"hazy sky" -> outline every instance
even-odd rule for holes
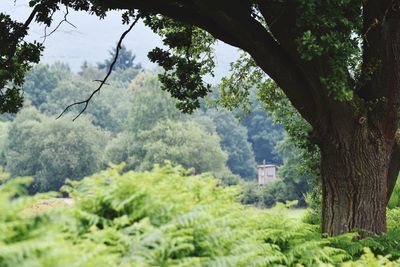
[[[62,24],[58,31],[48,37],[45,43],[46,48],[42,58],[42,62],[49,63],[57,61],[67,62],[74,71],[78,70],[84,60],[94,64],[109,57],[108,51],[114,46],[122,33],[127,29],[127,25],[122,25],[120,15],[115,12],[108,15],[104,20],[100,20],[96,17],[83,12],[70,12],[67,19],[77,27],[75,28],[66,23]],[[136,56],[137,62],[140,62],[146,68],[152,68],[156,66],[147,60],[147,53],[156,46],[161,44],[161,39],[155,34],[140,22],[124,39],[124,43],[128,49],[132,50]],[[220,42],[216,49],[216,60],[217,64],[216,73],[216,77],[212,81],[216,81],[229,72],[229,63],[235,60],[238,55],[237,49]],[[15,5],[13,0],[0,0],[0,11],[9,14],[14,18],[22,22],[29,16],[30,10],[28,6],[28,0],[17,0]],[[29,40],[35,39],[41,41],[44,34],[44,26],[36,24],[31,26]],[[54,22],[55,26],[63,17],[64,11],[60,11]],[[51,32],[51,28],[46,32]]]

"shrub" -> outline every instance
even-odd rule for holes
[[[245,204],[253,204],[258,205],[262,197],[261,195],[262,191],[260,190],[257,182],[255,181],[247,181],[249,182],[244,182],[243,187],[243,194],[242,203]]]
[[[171,166],[157,167],[152,172],[135,172],[121,173],[122,166],[117,166],[79,181],[71,181],[65,189],[76,202],[73,207],[30,215],[23,212],[28,203],[38,198],[21,196],[23,187],[27,182],[26,178],[6,181],[0,185],[0,230],[7,235],[0,235],[0,266],[192,266],[376,266],[394,266],[400,264],[387,257],[376,255],[376,251],[383,246],[379,242],[381,237],[371,238],[359,241],[354,241],[355,234],[348,234],[332,238],[323,238],[315,226],[291,219],[287,215],[288,210],[282,205],[278,205],[271,211],[261,210],[239,204],[238,199],[241,191],[240,187],[220,187],[217,180],[206,174],[194,176],[188,175],[186,169]]]
[[[398,179],[396,183],[395,187],[388,203],[388,207],[392,209],[398,207],[400,207],[400,179]]]
[[[67,118],[60,120],[55,120],[41,114],[33,108],[29,108],[21,111],[10,125],[7,139],[4,145],[4,157],[6,161],[6,168],[15,176],[34,176],[35,180],[30,189],[31,193],[58,190],[63,185],[66,178],[79,179],[98,171],[102,161],[102,156],[101,152],[107,141],[109,134],[92,125],[90,121],[84,117],[73,123]]]
[[[321,215],[322,205],[322,194],[321,190],[319,186],[314,186],[314,188],[309,192],[305,195],[305,200],[307,204],[307,212],[303,219],[304,222],[307,223],[316,225],[320,225],[322,221]]]
[[[90,238],[86,238],[82,236],[78,236],[78,230],[76,227],[76,222],[70,215],[65,213],[69,210],[60,211],[54,210],[48,213],[27,212],[31,208],[33,203],[43,198],[54,197],[54,195],[48,194],[38,194],[35,196],[26,196],[27,191],[26,187],[32,182],[31,178],[26,177],[11,179],[9,175],[2,173],[0,168],[0,267],[30,267],[34,266],[49,267],[74,266],[86,266],[90,267],[103,266],[113,266],[118,259],[117,254],[112,251],[109,247],[103,244],[98,244]]]

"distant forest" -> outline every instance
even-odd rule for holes
[[[281,124],[274,124],[274,116],[267,111],[253,89],[249,97],[253,112],[249,113],[237,109],[231,112],[218,105],[218,88],[201,103],[201,107],[192,114],[183,114],[175,107],[176,102],[169,93],[162,90],[157,78],[157,71],[143,70],[140,64],[135,63],[135,56],[123,46],[121,55],[107,84],[94,98],[83,115],[72,123],[73,119],[83,106],[75,106],[65,117],[55,120],[65,107],[74,102],[85,99],[98,85],[97,80],[103,78],[110,64],[110,59],[92,66],[84,61],[79,73],[73,73],[67,64],[38,65],[28,73],[24,87],[25,108],[16,115],[6,114],[0,116],[0,165],[14,176],[34,176],[34,182],[30,188],[30,193],[53,191],[58,191],[67,178],[77,180],[106,168],[110,164],[117,164],[124,162],[126,170],[142,171],[151,169],[154,164],[163,164],[167,160],[191,169],[194,174],[210,172],[220,180],[222,185],[235,185],[244,182],[245,190],[244,203],[262,206],[273,206],[277,201],[300,200],[304,205],[304,194],[310,189],[310,177],[299,172],[301,154],[288,136]],[[278,173],[281,180],[259,191],[256,181],[257,177],[256,166],[264,161],[281,166]],[[115,51],[110,51],[112,59]]]

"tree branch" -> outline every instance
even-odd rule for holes
[[[56,119],[58,119],[72,107],[77,105],[81,105],[84,104],[83,108],[73,120],[74,121],[86,110],[91,100],[96,93],[100,92],[101,89],[111,74],[118,58],[122,43],[122,42],[125,37],[133,28],[136,24],[140,18],[140,16],[137,16],[133,22],[129,27],[121,36],[117,44],[115,55],[115,56],[110,66],[106,75],[103,80],[101,80],[100,84],[97,89],[92,92],[89,97],[85,100],[73,103],[66,107],[63,111]]]
[[[46,33],[48,26],[47,28],[47,24],[44,29],[44,35],[45,36],[41,37],[45,39],[42,42],[43,45],[47,38],[47,37],[51,36],[54,32],[56,32],[59,28],[64,22],[69,24],[70,25],[75,28],[77,28],[76,26],[69,21],[68,21],[67,17],[69,13],[69,10],[67,5],[65,5],[66,11],[64,13],[64,17],[52,31],[48,34]],[[51,17],[53,16],[54,12],[53,10],[53,14],[52,12]]]
[[[358,86],[360,96],[368,101],[374,100],[392,95],[399,90],[400,82],[398,76],[399,70],[395,70],[398,64],[394,64],[396,60],[399,61],[398,53],[400,38],[400,26],[399,11],[392,9],[397,1],[389,0],[370,0],[365,3],[363,9],[363,60],[361,80]]]
[[[14,42],[12,45],[12,49],[9,53],[8,52],[9,56],[5,64],[5,65],[9,65],[9,63],[12,59],[17,49],[18,43],[20,39],[21,38],[25,37],[25,32],[29,27],[29,26],[35,17],[38,11],[39,7],[37,6],[34,7],[34,8],[27,19],[23,25],[24,26],[20,28],[18,32],[15,33],[16,39],[15,37]]]
[[[304,60],[301,55],[298,49],[298,44],[297,40],[299,36],[296,30],[298,27],[299,6],[293,1],[279,1],[257,0],[258,7],[266,22],[268,28],[274,37],[293,63],[297,66],[299,72],[307,81],[310,87],[308,95],[316,105],[315,109],[318,114],[319,121],[328,120],[330,119],[324,114],[328,114],[332,111],[331,104],[335,105],[338,103],[334,101],[333,102],[325,85],[322,85],[321,78],[330,72],[329,56],[316,57],[311,60]],[[355,81],[347,71],[347,78],[348,88],[355,89]],[[323,34],[322,30],[319,34]],[[343,102],[341,105],[344,106]]]
[[[315,108],[316,104],[312,96],[311,85],[305,78],[300,70],[288,55],[263,26],[257,20],[252,17],[251,3],[246,1],[233,0],[228,2],[226,1],[212,1],[208,0],[204,1],[192,0],[181,1],[159,0],[148,0],[118,1],[102,0],[98,2],[105,7],[131,10],[135,9],[152,14],[160,14],[182,22],[194,25],[207,31],[215,37],[231,45],[241,48],[250,54],[257,63],[285,92],[293,104],[303,116],[307,120],[314,125],[317,120],[317,116],[318,112]]]
[[[28,28],[30,24],[33,20],[36,15],[39,8],[38,6],[35,6],[27,20],[25,21],[24,25],[24,29],[27,29]]]

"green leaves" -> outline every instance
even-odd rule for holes
[[[299,4],[297,25],[298,37],[297,41],[298,45],[298,51],[302,59],[316,64],[320,61],[328,61],[328,68],[324,72],[320,74],[320,80],[329,93],[335,100],[344,101],[350,101],[353,97],[353,89],[351,86],[349,73],[354,74],[358,73],[357,66],[360,61],[362,33],[361,34],[362,22],[362,16],[360,16],[363,2],[358,0],[334,1],[328,2],[301,0],[297,3]]]
[[[145,24],[150,27],[157,33],[163,37],[163,42],[169,49],[156,48],[149,52],[148,56],[151,61],[157,63],[164,69],[164,73],[159,75],[160,80],[163,85],[162,89],[170,92],[172,96],[178,99],[177,107],[184,112],[191,113],[200,106],[199,98],[206,96],[210,91],[211,87],[203,82],[204,75],[213,73],[214,62],[213,57],[213,45],[216,41],[211,35],[196,27],[177,22],[165,17],[157,16],[152,16],[145,19]]]
[[[41,114],[36,110],[32,108],[23,110],[10,125],[7,139],[4,143],[4,157],[7,163],[7,169],[11,171],[14,176],[25,175],[35,176],[34,183],[30,189],[31,193],[44,191],[57,190],[63,185],[66,178],[81,178],[98,170],[101,162],[101,149],[105,144],[110,135],[99,130],[93,126],[88,119],[83,119],[77,123],[73,123],[53,119]]]
[[[398,179],[395,186],[392,194],[389,200],[388,205],[389,208],[400,208],[400,180]]]
[[[187,170],[167,164],[164,168],[158,166],[150,172],[121,172],[123,165],[117,166],[78,181],[70,181],[64,189],[75,200],[72,206],[55,206],[46,211],[34,210],[34,206],[37,201],[51,195],[24,196],[24,188],[29,182],[29,177],[10,180],[6,174],[0,172],[0,231],[5,234],[0,235],[0,266],[41,266],[45,267],[78,266],[223,266],[245,267],[252,266],[364,266],[396,266],[397,262],[391,261],[389,256],[385,257],[373,253],[379,240],[355,241],[353,233],[331,238],[323,238],[316,227],[289,218],[287,208],[282,204],[269,211],[244,206],[238,203],[240,187],[220,187],[217,180],[208,175],[190,175]],[[392,250],[399,250],[393,242]],[[389,241],[380,240],[384,245]],[[389,226],[393,227],[391,217]],[[372,248],[363,250],[365,246]]]
[[[301,58],[310,62],[313,58],[321,56],[323,53],[323,48],[317,44],[317,38],[312,34],[310,30],[309,30],[305,32],[304,32],[302,36],[299,39],[299,48],[298,48],[301,55]]]
[[[141,70],[141,64],[136,64],[135,61],[136,56],[129,50],[123,45],[122,44],[119,51],[119,55],[114,65],[113,70],[123,70],[130,69],[136,73],[132,76],[132,80]],[[110,58],[105,60],[104,62],[97,63],[98,69],[108,71],[115,57],[117,50],[118,49],[114,48],[108,53],[110,54]]]
[[[31,67],[33,63],[38,63],[43,46],[35,42],[29,43],[23,40],[23,39],[27,33],[27,28],[24,24],[14,21],[7,15],[0,13],[0,114],[7,113],[5,112],[16,113],[22,106],[23,100],[21,88],[24,81],[24,75]]]
[[[253,59],[246,53],[242,52],[239,58],[235,62],[231,63],[231,72],[230,76],[222,79],[220,85],[221,90],[219,103],[229,110],[232,110],[236,108],[240,108],[246,111],[250,111],[250,100],[249,102],[250,90],[255,87],[256,87],[263,82],[266,77],[265,73],[261,70]]]
[[[154,127],[142,131],[138,131],[134,134],[129,132],[120,135],[108,146],[109,160],[114,163],[127,162],[126,170],[149,170],[157,163],[162,164],[166,158],[176,164],[180,164],[187,168],[194,168],[196,173],[209,172],[218,172],[224,169],[227,158],[226,153],[221,149],[219,137],[215,133],[211,134],[204,131],[197,123],[191,122],[184,122],[165,120],[154,125]]]

